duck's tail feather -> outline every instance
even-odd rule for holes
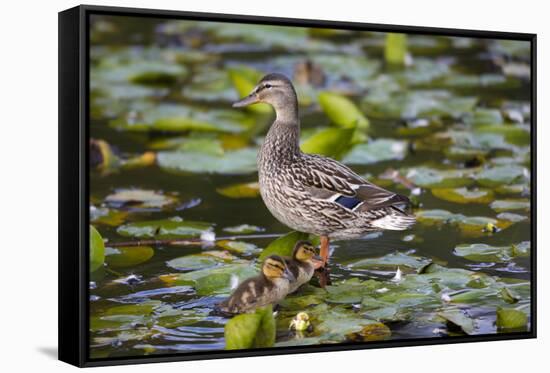
[[[374,227],[385,230],[405,230],[409,228],[415,224],[416,220],[414,216],[407,214],[402,211],[398,210],[399,212],[389,214],[382,217],[378,219],[371,221],[370,224]]]

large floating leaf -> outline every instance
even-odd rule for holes
[[[154,254],[154,251],[152,247],[144,246],[138,246],[134,247],[117,247],[115,248],[107,247],[106,250],[105,262],[111,267],[116,268],[129,267],[133,267],[145,262],[152,258]]]
[[[197,270],[182,274],[176,274],[162,275],[160,279],[171,286],[178,285],[190,285],[194,287],[198,295],[229,294],[231,290],[232,278],[240,282],[257,274],[256,269],[248,263],[244,264],[230,264],[219,267]]]
[[[503,246],[493,246],[486,244],[479,243],[471,244],[464,244],[457,246],[454,250],[455,255],[474,261],[487,262],[506,262],[517,256],[528,256],[530,252],[530,241],[526,241],[515,245]]]
[[[291,256],[293,248],[297,241],[302,240],[306,240],[309,234],[300,232],[293,231],[283,236],[278,238],[270,243],[262,252],[258,258],[263,261],[263,260],[271,255]]]
[[[257,150],[252,148],[246,148],[237,150],[225,152],[223,156],[217,156],[200,152],[188,152],[182,151],[160,152],[158,155],[158,164],[163,168],[170,170],[182,171],[196,173],[244,174],[253,173],[256,169],[256,160]]]
[[[498,308],[497,311],[497,315],[496,324],[499,329],[518,329],[523,328],[527,325],[528,319],[527,315],[523,311],[515,309],[509,308]]]
[[[476,327],[474,320],[462,311],[458,309],[453,309],[438,313],[438,316],[444,318],[447,322],[460,328],[467,334],[474,334]]]
[[[216,191],[222,195],[231,198],[255,198],[260,195],[259,184],[258,182],[251,182],[249,183],[233,184],[225,187],[217,188]]]
[[[158,105],[145,105],[136,109],[130,110],[126,115],[110,122],[110,126],[120,130],[135,131],[139,132],[152,131],[176,132],[189,131],[224,132],[241,132],[247,129],[253,123],[245,115],[233,110],[217,110],[213,109],[205,110],[201,110],[182,105],[174,104],[162,104]]]
[[[429,259],[424,258],[399,252],[391,253],[378,258],[370,258],[364,259],[351,263],[349,266],[353,268],[362,268],[374,270],[392,271],[396,271],[398,267],[402,269],[406,268],[413,269],[418,269],[430,263]]]
[[[474,188],[476,189],[470,189],[463,187],[461,188],[438,188],[432,189],[432,194],[438,198],[452,202],[457,203],[463,204],[474,203],[479,203],[486,204],[491,202],[494,198],[494,194],[492,190],[488,189]]]
[[[230,233],[239,234],[246,234],[265,231],[265,229],[261,227],[256,226],[247,224],[240,224],[242,225],[227,227],[223,229],[223,230]]]
[[[505,200],[497,200],[491,203],[490,206],[492,209],[498,212],[508,211],[515,210],[529,210],[531,205],[531,201],[524,199],[509,199]]]
[[[466,215],[452,213],[445,210],[436,209],[432,210],[419,210],[414,213],[419,223],[430,226],[439,226],[447,224],[455,226],[461,230],[464,235],[473,237],[477,237],[492,233],[496,231],[504,229],[510,226],[513,222],[509,220],[502,220],[479,216],[464,216]]]
[[[186,221],[179,217],[174,217],[169,219],[145,221],[129,223],[121,226],[116,230],[121,236],[144,238],[185,238],[196,237],[212,229],[212,225],[204,222]]]
[[[492,187],[498,186],[504,184],[512,184],[522,180],[526,177],[526,169],[523,167],[515,165],[506,165],[504,166],[497,166],[489,168],[483,170],[477,174],[477,179],[480,184],[485,186]]]
[[[128,206],[136,208],[161,208],[175,203],[178,201],[175,197],[167,195],[157,191],[138,189],[118,189],[116,192],[109,195],[105,198],[105,202],[111,205],[118,206]]]
[[[187,271],[192,270],[197,270],[209,268],[214,267],[224,262],[224,260],[218,257],[212,255],[202,254],[194,254],[180,257],[167,261],[166,265],[177,270]]]
[[[340,126],[346,128],[354,128],[367,129],[369,126],[369,121],[353,102],[345,96],[330,92],[323,92],[319,94],[319,103],[324,111],[331,120],[331,121]]]
[[[455,169],[443,170],[427,167],[415,167],[407,170],[404,176],[415,184],[421,187],[430,188],[451,188],[470,186],[474,181],[472,173],[467,170]]]
[[[386,62],[393,65],[405,65],[406,58],[407,54],[407,34],[389,33],[386,36],[384,55]]]
[[[90,225],[90,249],[89,268],[90,272],[94,272],[99,268],[103,266],[104,261],[105,257],[105,248],[102,236],[100,234],[94,227]]]
[[[272,347],[275,342],[275,323],[271,305],[263,308],[257,309],[255,313],[249,314],[243,314],[235,316],[225,324],[224,333],[225,341],[227,350],[235,350],[268,347]]]
[[[355,130],[352,128],[327,128],[315,133],[304,141],[300,147],[303,152],[308,153],[318,154],[331,157],[338,158],[346,151],[354,135]]]
[[[370,164],[384,161],[395,160],[401,160],[407,155],[407,142],[403,141],[387,139],[377,139],[367,142],[369,143],[355,145],[348,154],[344,157],[343,162],[347,164]]]

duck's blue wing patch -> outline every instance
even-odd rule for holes
[[[334,201],[337,203],[347,208],[352,210],[363,201],[357,198],[353,197],[340,196]]]

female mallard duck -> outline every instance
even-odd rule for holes
[[[218,305],[216,309],[224,313],[236,314],[239,313],[249,313],[253,312],[258,308],[271,304],[275,304],[282,300],[289,293],[290,283],[296,280],[290,271],[284,259],[277,255],[273,255],[265,259],[262,268],[262,272],[257,276],[248,279],[242,282],[234,291],[228,299]]]
[[[414,224],[415,218],[406,212],[409,201],[407,197],[383,189],[365,180],[346,166],[332,159],[317,155],[302,153],[299,146],[300,125],[297,96],[291,81],[282,74],[267,74],[258,84],[249,95],[234,104],[233,107],[242,107],[257,103],[268,103],[275,109],[276,118],[267,134],[259,152],[257,161],[258,165],[260,191],[264,202],[270,211],[279,221],[295,230],[315,234],[321,237],[321,255],[325,266],[329,255],[329,239],[349,239],[358,238],[370,232],[380,230],[405,230]]]
[[[304,241],[299,241],[295,244],[291,258],[284,258],[290,271],[296,280],[290,282],[290,286],[289,293],[292,293],[302,286],[310,281],[314,273],[315,267],[314,260],[321,259],[317,254],[314,246],[310,242]]]

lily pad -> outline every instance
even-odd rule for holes
[[[248,174],[256,171],[256,160],[257,150],[253,148],[245,148],[233,151],[228,151],[222,156],[217,156],[200,152],[170,151],[158,153],[158,163],[160,167],[169,170],[197,173],[241,174]]]
[[[119,207],[124,206],[128,206],[136,208],[161,208],[178,202],[176,198],[153,190],[133,189],[119,189],[114,193],[109,195],[105,198],[105,202],[111,205]]]
[[[227,350],[238,350],[254,348],[271,347],[275,344],[275,323],[273,315],[272,307],[268,306],[257,310],[251,314],[243,314],[235,316],[225,324],[224,333],[225,341]]]
[[[152,258],[154,254],[154,251],[152,247],[144,246],[137,246],[135,247],[117,247],[115,248],[107,247],[106,250],[105,262],[111,267],[116,268],[133,267],[145,262]]]
[[[432,194],[436,197],[451,202],[463,204],[474,203],[486,204],[491,202],[494,198],[494,192],[489,189],[476,188],[472,189],[463,187],[461,188],[435,188],[431,190]]]
[[[118,226],[122,224],[126,219],[128,215],[127,211],[116,210],[103,207],[97,208],[99,207],[91,206],[90,209],[90,221],[96,224],[102,224],[110,226]]]
[[[438,316],[446,320],[448,324],[454,325],[455,327],[459,327],[463,332],[469,335],[474,334],[476,330],[476,326],[475,321],[461,310],[457,309],[452,309],[454,310],[449,310],[438,313]]]
[[[297,241],[304,240],[308,239],[309,234],[295,231],[293,231],[283,236],[278,238],[270,243],[262,252],[259,257],[259,260],[263,261],[263,260],[272,255],[291,256],[294,246]]]
[[[198,295],[204,296],[218,294],[223,295],[227,295],[231,292],[232,278],[239,282],[244,280],[257,274],[256,269],[248,263],[236,263],[220,266],[220,267],[197,270],[182,274],[171,274],[159,276],[161,280],[171,286],[190,285],[194,287]]]
[[[129,237],[148,238],[162,238],[166,239],[175,238],[187,238],[196,237],[212,229],[212,225],[204,222],[186,221],[179,217],[175,217],[168,219],[145,221],[129,223],[121,226],[117,229],[117,233],[123,236]]]
[[[343,159],[343,163],[348,164],[363,165],[392,160],[403,160],[407,154],[407,142],[403,141],[388,139],[376,139],[364,144],[356,144],[351,150]]]
[[[354,128],[367,129],[370,125],[369,121],[353,102],[346,97],[336,93],[328,92],[323,92],[319,94],[319,103],[324,111],[331,120],[334,123],[344,128]]]
[[[354,135],[355,131],[353,128],[327,128],[315,133],[304,141],[300,146],[303,152],[323,155],[329,157],[338,158],[347,151]]]
[[[406,268],[416,270],[430,263],[429,259],[407,254],[400,252],[394,252],[378,258],[371,258],[363,259],[348,265],[352,268],[361,268],[373,270],[390,271],[395,271],[399,268],[402,269]]]
[[[497,315],[496,324],[498,329],[502,330],[509,329],[518,329],[526,327],[528,322],[528,318],[526,314],[522,311],[517,309],[509,308],[498,308],[496,313]]]
[[[529,255],[530,246],[528,242],[524,242],[516,245],[502,246],[493,246],[486,244],[479,243],[471,244],[463,244],[455,247],[454,254],[461,257],[464,257],[469,260],[483,262],[509,262],[513,257]]]
[[[531,206],[531,202],[526,199],[508,199],[506,200],[497,200],[491,203],[490,206],[494,211],[501,212],[515,210],[529,210]]]
[[[470,171],[457,169],[444,170],[427,167],[415,167],[407,170],[404,176],[416,185],[427,188],[450,188],[465,187],[473,184],[474,180]]]
[[[265,229],[261,227],[256,226],[247,224],[242,224],[242,225],[227,227],[223,229],[224,231],[235,234],[248,234],[257,232],[261,232],[265,231]]]
[[[252,182],[246,183],[234,184],[220,188],[217,188],[216,191],[222,195],[231,198],[255,198],[260,195],[259,184],[258,182]]]
[[[225,261],[213,255],[197,254],[193,254],[180,257],[167,261],[166,265],[174,269],[183,271],[198,270],[214,267],[224,262]]]
[[[257,252],[260,250],[256,245],[249,243],[240,241],[228,240],[223,240],[215,242],[217,245],[231,252],[249,255]]]
[[[89,269],[91,273],[102,267],[104,262],[105,256],[105,248],[103,239],[99,232],[94,227],[90,225],[90,248]]]
[[[522,180],[526,177],[526,169],[523,167],[515,165],[508,165],[504,166],[497,166],[489,168],[483,170],[477,174],[477,180],[481,185],[489,187],[496,187],[503,184],[512,184]]]
[[[389,33],[386,36],[385,47],[384,52],[384,56],[387,63],[394,65],[404,66],[406,61],[407,53],[407,34]]]

